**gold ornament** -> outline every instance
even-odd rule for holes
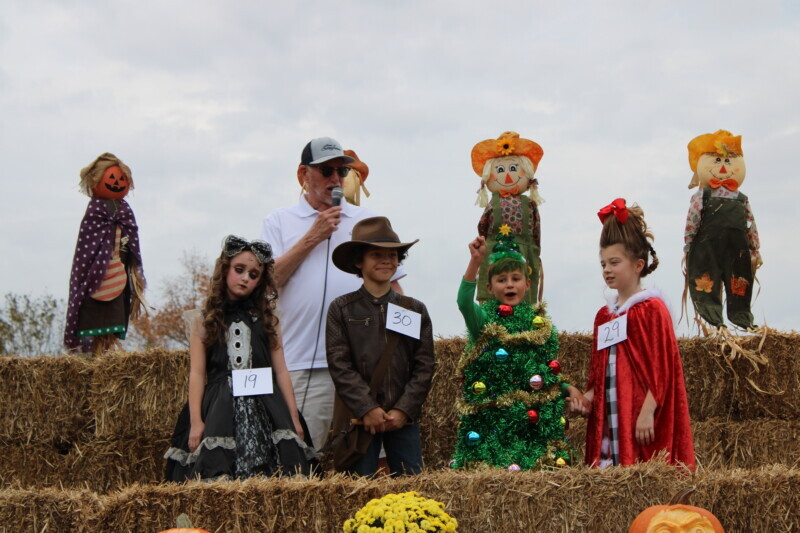
[[[472,386],[473,393],[480,395],[481,394],[485,393],[486,389],[486,385],[482,382],[478,381],[479,382],[475,382]]]

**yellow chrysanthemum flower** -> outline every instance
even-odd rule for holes
[[[447,531],[456,532],[457,528],[457,521],[448,515],[444,510],[444,503],[422,497],[416,491],[412,491],[407,493],[387,495],[379,499],[373,499],[355,513],[355,517],[345,521],[343,527],[344,533],[369,533],[373,532],[406,533],[439,532]]]

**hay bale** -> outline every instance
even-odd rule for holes
[[[85,533],[90,516],[96,514],[99,501],[97,495],[85,490],[72,490],[43,489],[33,490],[4,489],[0,491],[0,533],[14,533],[25,531],[40,533]]]
[[[713,355],[718,346],[712,339],[693,337],[691,338],[679,338],[678,343],[682,359],[685,385],[689,404],[690,418],[695,421],[734,416],[735,408],[730,400],[734,394],[733,382],[725,371],[724,363],[720,358]]]
[[[85,490],[60,490],[49,488],[34,490],[0,489],[0,531],[73,532],[96,531],[159,531],[173,525],[178,515],[186,512],[197,526],[213,531],[239,532],[260,531],[333,531],[371,499],[390,493],[418,491],[421,495],[444,502],[447,512],[458,520],[460,533],[484,531],[626,531],[633,518],[646,507],[667,502],[675,495],[693,487],[697,489],[688,502],[712,511],[728,531],[800,531],[800,469],[782,466],[754,469],[700,469],[691,475],[657,461],[625,468],[591,469],[582,466],[551,471],[514,473],[498,470],[473,473],[442,471],[402,478],[355,479],[337,475],[321,479],[256,479],[228,482],[195,482],[183,484],[134,485],[102,497]]]
[[[423,457],[426,468],[436,469],[445,467],[449,463],[455,444],[456,431],[459,418],[455,409],[455,401],[460,393],[460,386],[455,377],[456,364],[466,344],[465,338],[455,338],[438,339],[435,344],[436,366],[430,391],[424,405],[420,421],[420,435],[422,443]]]
[[[769,360],[768,364],[756,373],[750,364],[741,359],[732,362],[738,381],[728,373],[728,379],[734,382],[734,393],[731,400],[735,407],[737,418],[743,420],[755,418],[771,418],[791,420],[800,419],[800,334],[770,331],[764,344],[762,352]],[[756,349],[759,338],[751,338],[744,345],[751,349]],[[746,379],[748,376],[758,388],[768,392],[780,392],[780,394],[766,394],[758,392]]]
[[[84,488],[99,492],[114,490],[136,483],[158,483],[163,480],[164,468],[163,456],[169,445],[169,436],[156,439],[133,438],[105,440],[93,440],[63,448],[48,444],[25,445],[21,444],[6,445],[0,457],[0,484],[7,487],[22,488],[62,487],[71,488]]]
[[[759,419],[742,421],[715,418],[701,421],[692,421],[693,440],[698,463],[708,469],[753,468],[781,464],[789,466],[800,466],[800,420]],[[447,432],[441,431],[436,441],[423,438],[423,456],[427,470],[433,470],[447,468],[452,457],[455,438],[455,427]],[[574,450],[577,465],[584,462],[586,420],[579,418],[571,418],[566,432],[567,440]]]
[[[164,463],[163,456],[169,446],[169,436],[154,439],[132,438],[90,441],[70,454],[67,466],[69,470],[68,478],[70,486],[79,487],[86,487],[99,492],[114,490],[136,483],[159,483],[164,479]]]
[[[53,357],[47,356],[24,358],[13,356],[0,356],[0,397],[4,399],[0,404],[0,442],[6,443],[13,442],[35,443],[76,440],[91,425],[92,418],[88,408],[88,386],[92,372],[91,364],[85,358],[74,356]]]
[[[727,531],[735,532],[800,531],[800,515],[797,511],[800,507],[800,470],[780,465],[753,470],[713,470],[704,472],[701,482],[697,483],[698,492],[692,495],[691,504],[710,509],[718,518]]]
[[[800,420],[790,420],[762,419],[742,421],[735,421],[714,419],[692,424],[696,452],[699,462],[709,469],[755,468],[776,465],[783,465],[789,467],[800,467]]]
[[[51,444],[15,444],[6,444],[0,457],[0,484],[5,487],[24,488],[35,488],[60,486],[63,481],[65,487],[70,486],[69,481],[68,454],[71,448],[59,448]]]
[[[95,435],[102,439],[126,437],[137,437],[170,436],[180,409],[187,400],[189,359],[188,350],[172,351],[160,349],[151,349],[140,353],[113,352],[105,354],[95,359],[90,390],[90,407],[96,419]]]
[[[700,471],[688,476],[662,463],[654,462],[633,467],[596,470],[583,467],[549,472],[512,473],[504,471],[465,473],[445,471],[404,478],[369,480],[334,476],[321,480],[275,479],[271,480],[255,479],[239,482],[195,482],[182,485],[135,486],[105,497],[89,524],[91,530],[112,531],[122,530],[155,531],[173,524],[178,514],[187,513],[196,525],[214,531],[238,532],[253,531],[337,531],[345,520],[371,499],[387,494],[416,490],[423,496],[444,502],[448,513],[458,520],[460,533],[484,531],[625,531],[636,515],[648,506],[668,502],[674,495],[692,487],[698,488],[689,503],[711,510],[729,531],[792,531],[800,528],[800,515],[793,511],[800,503],[800,470],[781,467],[745,471],[741,470]]]

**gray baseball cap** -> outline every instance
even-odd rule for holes
[[[319,164],[337,158],[342,158],[345,164],[354,162],[355,158],[345,155],[339,142],[332,138],[328,137],[319,137],[311,140],[304,148],[301,155],[301,164],[306,165],[310,165]]]

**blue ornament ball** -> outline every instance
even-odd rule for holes
[[[467,434],[467,440],[468,444],[474,445],[478,443],[479,442],[481,438],[479,434],[477,432],[473,431],[469,431]]]
[[[501,348],[495,352],[495,356],[498,361],[504,361],[508,358],[509,354],[508,353],[505,349]]]

